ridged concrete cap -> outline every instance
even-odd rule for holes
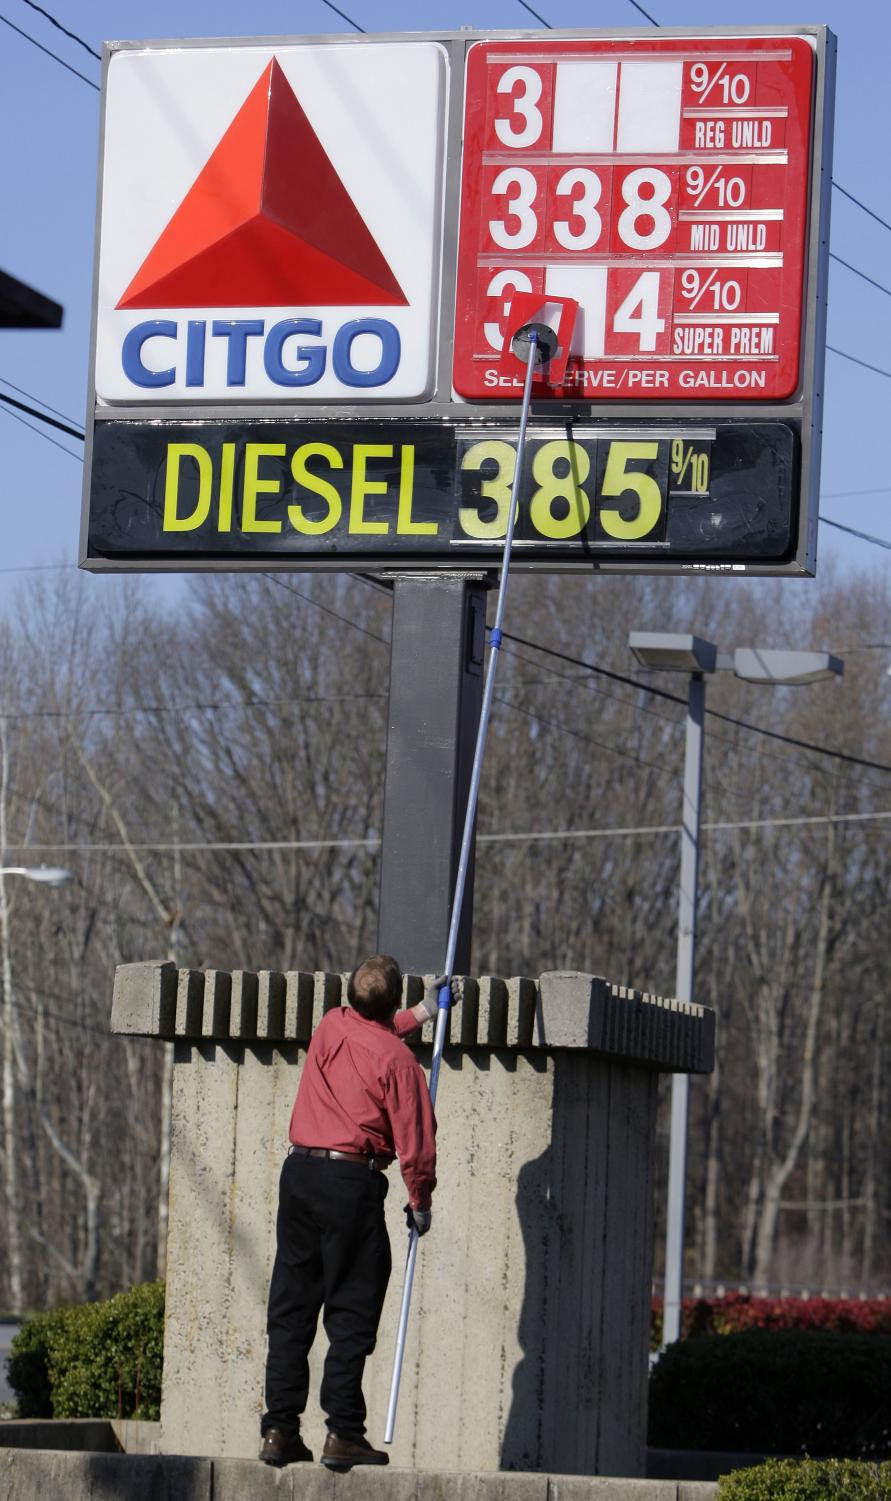
[[[460,977],[463,1002],[450,1013],[447,1041],[451,1049],[580,1050],[668,1072],[709,1073],[714,1065],[715,1012],[702,1006],[636,991],[584,972],[545,972],[539,977]],[[117,966],[110,1027],[113,1033],[182,1041],[230,1041],[242,1043],[307,1043],[325,1011],[345,1003],[347,975],[324,972],[258,972],[178,969],[174,963],[158,961]],[[405,975],[402,1003],[413,1005],[432,976]],[[431,1025],[410,1040],[422,1046],[430,1042]]]

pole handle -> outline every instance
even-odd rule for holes
[[[448,978],[438,994],[436,1026],[429,1084],[430,1101],[435,1105],[450,1002],[449,983],[454,963],[481,776],[482,762],[500,647],[516,514],[523,466],[522,462],[537,354],[538,334],[532,328],[529,335],[529,354],[519,426],[517,456],[501,566],[495,621],[490,636],[490,649],[461,847],[452,904],[446,956],[443,971]],[[393,1439],[418,1241],[417,1231],[413,1231],[410,1241],[402,1295],[385,1432],[385,1442],[389,1444]]]

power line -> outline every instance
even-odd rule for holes
[[[821,499],[848,498],[856,498],[864,496],[869,496],[891,494],[891,486],[876,487],[838,492],[821,492]]]
[[[891,772],[891,765],[854,756],[848,753],[817,745],[734,717],[711,708],[705,708],[707,714],[738,727],[822,756],[869,769],[884,772]]]
[[[643,6],[638,3],[638,0],[629,0],[629,3],[653,25],[659,29],[661,25],[649,12],[645,10]]]
[[[868,643],[855,645],[838,649],[838,655],[849,655],[855,652],[874,650],[891,650],[891,642],[887,643]]]
[[[891,550],[891,541],[886,540],[836,521],[820,514],[818,518],[823,524],[833,527],[879,547]]]
[[[376,847],[381,843],[379,837],[315,840],[247,841],[191,841],[108,843],[96,842],[66,842],[55,844],[19,844],[7,841],[4,847],[7,851],[17,851],[42,854],[50,851],[95,853],[164,852],[178,851],[188,853],[203,850],[219,851],[284,850],[313,850],[318,849]]]
[[[683,719],[670,714],[595,687],[576,674],[571,675],[545,663],[542,670],[558,681],[584,688],[598,696],[637,712],[652,716],[679,731],[683,724]],[[775,761],[785,767],[796,766],[809,771],[817,770],[812,762],[770,750],[763,746],[750,746],[746,753]],[[821,768],[821,775],[860,789],[867,788],[885,792],[887,786],[840,772]],[[712,730],[707,743],[712,749],[716,745],[738,753],[743,749],[740,741]],[[518,661],[533,666],[532,660],[503,646],[501,651]],[[731,796],[742,799],[746,794],[730,792]],[[523,680],[522,687],[530,686],[528,680]],[[853,647],[848,650],[870,649]],[[844,654],[844,650],[839,648],[839,654]],[[891,650],[891,642],[886,648]]]
[[[77,564],[59,563],[57,564],[29,565],[18,565],[7,567],[0,567],[0,574],[17,573],[39,571],[45,571],[76,568]]]
[[[21,1002],[5,1002],[15,1009],[42,1019],[51,1019],[61,1024],[108,1038],[113,1035],[110,1030],[89,1024],[63,1014],[46,1009],[39,1009]]]
[[[48,433],[37,427],[17,412],[1,404],[0,411],[4,412],[7,416],[18,422],[81,464],[83,463],[83,457],[71,451]]]
[[[290,585],[273,573],[262,573],[263,577],[276,584],[309,603],[321,611],[331,616],[342,623],[385,645],[391,644],[387,639],[351,620]]]
[[[891,296],[891,289],[878,282],[869,276],[864,272],[835,253],[830,250],[829,258],[834,260],[859,277],[886,295]]]
[[[101,62],[101,54],[94,49],[81,37],[67,28],[34,0],[24,0],[25,4],[48,20],[50,24],[79,45],[95,59]]]
[[[0,719],[16,722],[38,719],[66,719],[80,717],[106,717],[125,718],[142,714],[181,714],[191,712],[204,712],[238,710],[260,707],[286,707],[297,704],[337,702],[380,699],[387,696],[385,692],[377,692],[318,695],[295,695],[289,698],[268,700],[264,699],[199,701],[177,704],[136,705],[124,708],[109,706],[76,707],[72,709],[41,709],[4,712],[0,708]],[[48,566],[69,566],[65,565],[43,565]]]
[[[607,678],[647,692],[654,696],[679,704],[686,709],[687,701],[684,697],[650,684],[641,682],[626,675],[591,663],[558,650],[505,631],[504,638],[524,647],[538,651],[574,666]]]
[[[552,25],[546,20],[525,0],[518,0],[518,3],[547,29],[553,29]]]
[[[608,753],[656,771],[661,774],[673,778],[677,775],[675,769],[660,762],[651,761],[615,745],[609,744],[540,714],[524,708],[496,694],[496,701],[537,723],[571,737],[592,745]],[[721,793],[724,797],[729,796],[740,802],[749,803],[751,798],[745,793],[723,788]],[[676,727],[680,727],[680,721],[671,719],[666,715],[659,715],[662,719]],[[603,695],[632,708],[636,707],[627,701],[619,699],[612,695]],[[637,706],[643,712],[653,713],[658,712]],[[714,736],[710,738],[725,739]]]
[[[827,351],[832,352],[858,365],[891,380],[891,371],[874,365],[826,343]]]
[[[61,421],[39,410],[0,391],[0,401],[8,406],[35,417],[46,424],[71,436],[82,441],[86,440],[84,430],[75,427],[66,421]]]
[[[663,763],[651,762],[586,734],[520,706],[496,694],[495,701],[535,722],[556,730],[563,734],[592,745],[599,749],[657,771],[661,774],[673,777],[677,774],[673,768],[667,767]]]
[[[891,224],[880,216],[859,199],[842,186],[834,177],[832,180],[832,187],[842,194],[883,227],[891,232]],[[630,1],[634,4],[634,0]]]
[[[7,386],[21,395],[28,397],[30,401],[35,401],[41,407],[61,418],[73,424],[73,419],[69,418],[67,414],[55,408],[49,403],[17,385],[4,376],[0,376],[0,383]]]
[[[514,841],[549,841],[561,839],[604,839],[614,837],[654,836],[681,833],[683,824],[539,831],[524,833],[485,834],[477,836],[478,842],[495,843]],[[727,821],[703,821],[700,826],[702,832],[715,832],[793,826],[823,825],[833,823],[880,821],[891,819],[891,810],[880,810],[872,813],[855,813]]]
[[[329,0],[323,0],[323,3],[327,5],[330,10],[335,13],[353,27],[359,33],[365,34],[365,29],[358,24],[348,15]]]
[[[71,843],[18,845],[7,842],[6,849],[40,853],[163,853],[229,852],[308,851],[334,849],[377,849],[382,842],[379,836],[322,840],[133,842],[129,843]],[[645,837],[676,834],[682,831],[682,824],[653,825],[498,832],[476,834],[477,843],[483,844]],[[717,833],[727,831],[781,827],[814,827],[835,824],[882,822],[891,819],[891,810],[878,810],[871,812],[861,812],[738,820],[702,821],[701,832]]]
[[[64,60],[59,56],[12,22],[4,15],[0,13],[0,21],[68,71],[76,76],[99,93],[99,85]]]
[[[825,757],[863,766],[869,769],[891,773],[891,765],[857,757],[845,752],[802,740],[706,707],[706,714],[738,727]],[[546,647],[505,631],[504,638],[531,649],[540,651],[555,658],[676,703],[686,706],[686,700],[682,697],[612,670],[603,668],[552,648]]]

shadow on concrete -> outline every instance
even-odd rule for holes
[[[549,1262],[557,1247],[560,1230],[558,1209],[551,1196],[552,1148],[548,1147],[540,1156],[522,1167],[518,1176],[516,1203],[524,1243],[525,1261],[525,1286],[518,1326],[518,1338],[523,1354],[513,1374],[511,1405],[504,1431],[500,1459],[501,1470],[540,1471],[544,1464],[544,1430],[549,1407],[560,1399],[553,1383],[547,1389],[545,1361],[545,1333],[549,1322],[547,1305]]]
[[[211,1501],[213,1493],[212,1462],[205,1458],[170,1456],[147,1456],[91,1454],[82,1456],[88,1484],[80,1493],[95,1501],[171,1501]],[[78,1489],[72,1486],[68,1493],[72,1498],[78,1495]]]

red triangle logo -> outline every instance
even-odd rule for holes
[[[327,305],[406,305],[407,300],[387,262],[342,183],[277,61],[271,60],[118,303],[118,309]]]

